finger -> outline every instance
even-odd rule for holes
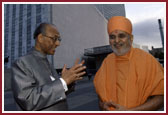
[[[106,102],[105,105],[109,107],[112,106],[114,106],[110,103],[112,102]]]
[[[82,77],[77,77],[76,80],[82,80],[84,78]]]
[[[80,64],[82,64],[82,66],[85,62],[85,60],[82,60]]]
[[[83,65],[81,64],[77,64],[75,65],[70,69],[72,70],[76,70],[76,69],[81,67]]]
[[[105,102],[104,105],[104,110],[107,111],[111,111],[110,107],[112,107],[114,106],[110,103],[112,102]]]
[[[77,76],[81,77],[82,76],[87,72],[80,72],[82,73],[78,73]]]
[[[66,71],[67,65],[65,63],[61,73],[64,73]]]
[[[73,72],[78,73],[86,69],[86,66],[83,66],[78,68]]]
[[[111,111],[110,107],[109,107],[105,109],[107,110],[105,111]]]
[[[75,64],[73,65],[77,65],[79,63],[79,59],[78,57],[75,61]]]
[[[106,104],[104,104],[103,109],[106,111],[110,110],[108,108],[110,107]]]
[[[83,59],[79,65],[79,58],[77,58],[73,67],[72,68],[72,69],[76,69],[84,64],[85,62]]]
[[[118,108],[120,106],[118,104],[112,101],[111,102],[110,100],[109,105],[115,107],[113,108]]]

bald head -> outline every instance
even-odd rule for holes
[[[45,34],[47,30],[48,31],[51,27],[52,28],[56,29],[55,25],[47,23],[41,23],[35,30],[34,35],[34,39],[36,39],[40,33]]]

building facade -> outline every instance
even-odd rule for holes
[[[35,42],[33,38],[33,33],[37,25],[38,25],[42,22],[50,22],[50,18],[48,13],[49,11],[49,5],[35,4],[5,4],[4,7],[4,58],[9,57],[8,62],[9,63],[5,63],[5,67],[8,68],[10,68],[12,64],[17,58],[26,54],[31,49]]]
[[[98,12],[99,10],[101,14],[108,20],[110,17],[115,16],[125,16],[125,8],[124,4],[95,4],[95,5],[98,10]]]
[[[55,68],[62,68],[65,63],[70,67],[72,66],[76,58],[82,59],[84,53],[84,49],[95,47],[99,46],[108,45],[107,23],[107,19],[112,16],[120,15],[125,16],[125,9],[123,4],[116,4],[106,5],[100,4],[98,5],[90,4],[35,4],[4,4],[4,58],[9,57],[8,62],[4,63],[6,68],[10,68],[12,64],[15,60],[21,56],[25,55],[34,46],[35,42],[33,38],[33,33],[36,27],[42,22],[47,22],[55,24],[61,35],[62,39],[61,45],[57,48],[54,56],[48,57],[53,64]]]

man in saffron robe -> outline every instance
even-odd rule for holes
[[[132,31],[132,25],[129,19],[122,16],[115,16],[110,18],[108,22],[108,26],[109,42],[114,53],[109,54],[104,60],[100,68],[96,74],[94,80],[94,85],[99,98],[99,106],[101,110],[127,111],[144,111],[157,110],[161,107],[163,107],[164,101],[164,72],[163,68],[157,60],[153,56],[148,53],[137,48],[132,47],[133,38]]]

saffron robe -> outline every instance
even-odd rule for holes
[[[131,48],[131,49],[126,55],[122,56],[117,56],[113,53],[108,55],[104,60],[100,68],[96,74],[94,80],[94,85],[97,93],[100,99],[104,102],[112,101],[128,108],[132,108],[140,105],[144,103],[148,98],[149,97],[155,95],[164,95],[164,70],[162,66],[160,64],[153,56],[146,52],[136,48]],[[115,108],[110,107],[111,111]]]

